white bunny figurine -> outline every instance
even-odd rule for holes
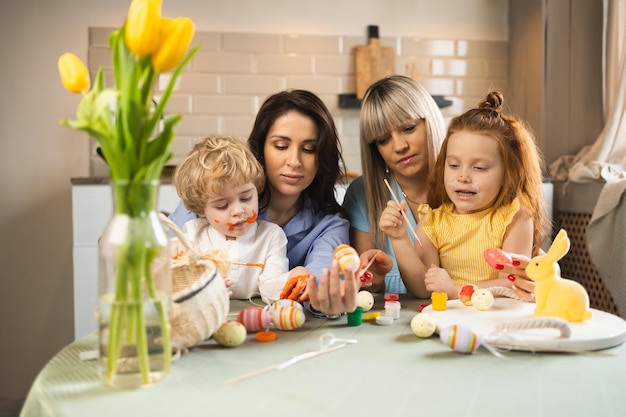
[[[537,316],[561,318],[570,322],[581,322],[591,318],[592,313],[589,307],[589,297],[584,287],[578,282],[560,277],[556,273],[555,263],[563,257],[569,251],[570,243],[565,230],[561,229],[546,254],[542,256],[535,256],[526,267],[526,273],[535,283],[536,307],[534,313]]]

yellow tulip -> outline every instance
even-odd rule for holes
[[[90,78],[88,70],[82,61],[74,54],[69,52],[60,56],[58,60],[58,69],[63,84],[66,89],[72,93],[80,93],[89,90],[90,86]]]
[[[189,18],[183,17],[179,17],[170,22],[167,20],[163,26],[163,40],[157,51],[153,53],[151,61],[154,69],[158,72],[165,72],[170,70],[177,66],[183,58],[190,44],[194,34],[194,24]]]
[[[162,0],[133,0],[129,9],[125,31],[125,40],[129,50],[134,54],[140,56],[145,56],[154,53],[161,42],[161,12]]]

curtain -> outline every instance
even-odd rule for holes
[[[611,293],[620,314],[626,317],[626,237],[626,57],[626,0],[604,0],[604,60],[603,64],[604,78],[604,90],[603,88],[605,125],[599,136],[593,145],[583,148],[573,159],[567,177],[570,182],[605,182],[586,231],[587,242],[590,256],[604,282]]]

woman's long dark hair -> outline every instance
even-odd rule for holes
[[[262,105],[256,117],[252,131],[248,139],[248,146],[263,167],[267,177],[264,150],[265,144],[269,130],[277,119],[292,110],[310,118],[317,127],[319,135],[315,153],[318,169],[315,177],[311,184],[303,191],[310,199],[315,210],[331,214],[338,213],[343,213],[343,209],[337,202],[335,196],[335,184],[345,176],[345,165],[341,151],[341,146],[333,118],[328,109],[318,96],[306,90],[286,90],[268,97]],[[266,209],[271,198],[270,189],[267,185],[259,196],[259,205],[261,210]]]

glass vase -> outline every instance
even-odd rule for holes
[[[171,275],[168,237],[158,218],[156,207],[159,181],[144,181],[116,180],[111,182],[114,212],[99,242],[99,340],[100,366],[106,387],[130,388],[150,385],[161,381],[169,374],[171,361],[171,348],[169,310],[171,294]]]

